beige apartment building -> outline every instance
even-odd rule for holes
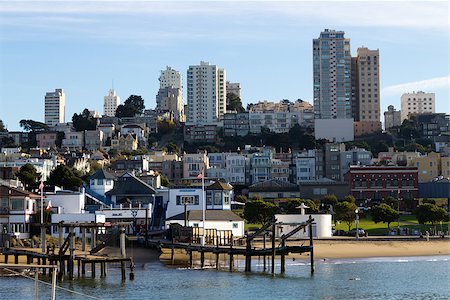
[[[405,119],[409,118],[409,115],[416,114],[435,113],[435,93],[428,93],[421,91],[410,93],[404,93],[401,97],[401,121],[405,120]]]
[[[450,175],[450,157],[441,157],[439,153],[432,152],[425,156],[415,158],[408,162],[408,166],[413,166],[418,168],[418,174],[419,182],[427,182],[431,181],[440,176],[449,177]]]

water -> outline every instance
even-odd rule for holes
[[[105,299],[259,299],[425,299],[450,299],[450,256],[435,256],[430,257],[379,258],[361,259],[332,259],[316,262],[316,273],[311,277],[308,263],[301,260],[288,260],[285,276],[278,274],[274,276],[262,272],[262,263],[254,260],[251,274],[245,274],[242,270],[244,263],[239,261],[238,271],[232,273],[210,269],[204,270],[168,267],[156,260],[146,263],[137,264],[134,281],[120,282],[120,269],[109,267],[107,278],[81,279],[71,282],[65,281],[63,286],[85,294]],[[0,299],[34,299],[34,282],[28,279],[2,277],[0,281]],[[62,291],[57,291],[57,299],[88,299],[81,296]],[[50,287],[40,285],[40,299],[49,299]],[[276,269],[279,273],[279,263]]]

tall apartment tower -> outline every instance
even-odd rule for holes
[[[358,135],[369,134],[375,132],[379,132],[381,129],[380,114],[380,100],[379,77],[379,50],[373,50],[363,47],[357,49],[357,56],[352,58],[352,77],[352,99],[351,103],[352,109],[352,113],[355,123],[355,134]]]
[[[115,116],[115,114],[116,110],[120,103],[120,98],[116,93],[114,89],[110,89],[108,93],[108,95],[104,96],[104,113],[102,113],[106,116],[111,116],[111,117]]]
[[[60,123],[65,123],[65,95],[63,89],[55,89],[55,92],[47,92],[45,96],[45,123],[49,126],[54,126]]]
[[[418,114],[431,113],[435,113],[435,93],[426,93],[422,91],[410,93],[404,93],[401,97],[401,119],[402,121],[408,118],[410,114]]]
[[[176,88],[180,89],[181,95],[182,93],[182,78],[180,72],[177,71],[173,69],[169,66],[168,67],[167,65],[166,70],[161,70],[161,73],[159,78],[160,84],[160,88],[164,88],[169,87]]]
[[[188,108],[187,113],[187,123],[192,125],[213,123],[220,121],[226,110],[226,74],[225,69],[219,68],[215,65],[211,65],[207,62],[202,62],[198,65],[189,66],[187,73],[187,104]]]
[[[350,119],[352,116],[351,103],[351,64],[350,39],[344,38],[344,32],[326,29],[321,32],[319,38],[313,40],[313,56],[314,110],[316,119]]]

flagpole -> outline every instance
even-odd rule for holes
[[[205,217],[206,205],[204,181],[204,168],[202,168],[202,204],[202,211],[203,227],[202,242],[202,246],[204,246],[205,242]]]
[[[41,211],[41,215],[40,213],[41,219],[40,221],[41,225],[41,244],[42,252],[45,253],[46,251],[46,235],[45,228],[43,224],[44,219],[43,202],[43,195],[44,185],[42,181],[41,182],[40,186],[41,192],[41,197],[40,201]]]

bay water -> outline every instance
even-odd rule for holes
[[[306,260],[287,260],[286,273],[281,276],[279,260],[276,264],[276,272],[275,276],[263,271],[262,261],[253,260],[252,273],[243,273],[244,261],[237,261],[237,270],[231,273],[225,270],[217,271],[213,268],[200,270],[166,265],[156,259],[151,261],[136,263],[135,280],[122,282],[119,268],[110,267],[105,278],[91,279],[89,272],[85,278],[62,282],[63,287],[91,296],[103,299],[271,299],[450,299],[450,256],[424,256],[420,257],[407,257],[351,259],[337,259],[317,260],[314,276],[310,275],[310,266]],[[34,299],[34,284],[32,280],[20,277],[0,277],[0,299]],[[57,299],[89,299],[84,296],[57,289]],[[39,283],[39,299],[50,299],[50,287]]]

